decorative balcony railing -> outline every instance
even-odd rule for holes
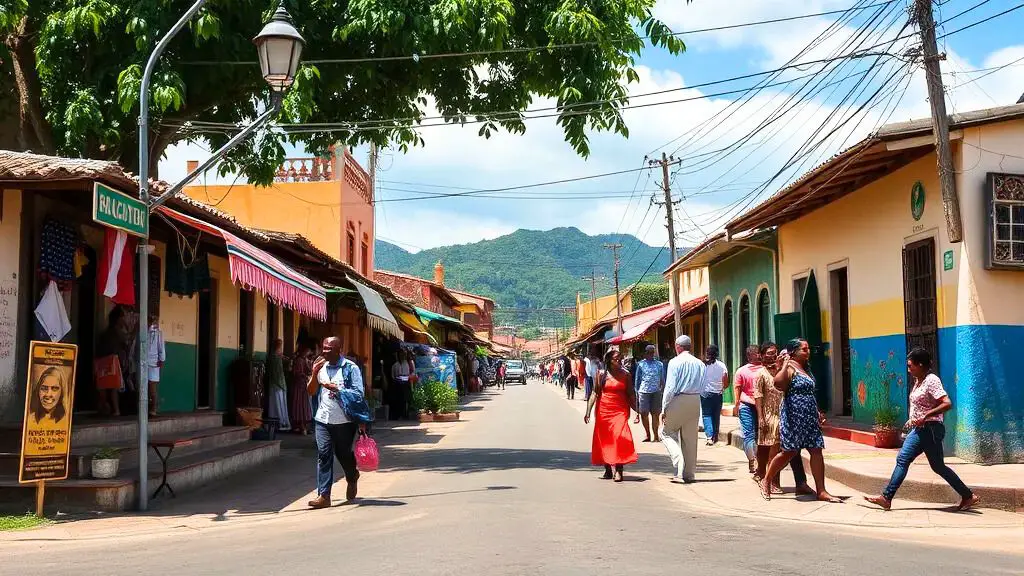
[[[313,157],[311,158],[290,158],[285,160],[276,173],[274,178],[275,182],[313,182],[330,181],[336,179],[334,159]]]

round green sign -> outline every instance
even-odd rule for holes
[[[911,191],[910,202],[911,212],[914,219],[916,221],[920,220],[924,213],[926,197],[923,185],[919,180],[913,186]]]

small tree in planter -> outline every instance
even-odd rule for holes
[[[91,462],[91,470],[93,478],[100,479],[108,479],[116,477],[119,469],[119,457],[120,449],[111,447],[105,447],[98,450],[93,454]]]
[[[431,421],[451,421],[458,420],[458,392],[445,383],[434,379],[420,384],[413,391],[412,405],[420,414],[420,420],[424,422]]]

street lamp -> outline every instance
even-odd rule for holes
[[[284,93],[293,83],[305,41],[294,27],[282,1],[270,20],[253,40],[258,50],[262,75],[273,91],[269,108],[216,151],[208,159],[160,196],[151,200],[149,193],[149,87],[158,59],[173,38],[204,5],[207,0],[197,0],[159,42],[147,61],[140,86],[139,145],[139,197],[151,212],[171,198],[225,156],[228,152],[278,113]],[[138,445],[138,509],[144,512],[148,507],[148,356],[148,294],[140,288],[139,303],[138,347],[139,352],[138,413],[139,440]],[[149,233],[148,229],[140,242],[138,263],[140,286],[147,286],[149,255],[148,251]]]
[[[294,81],[304,43],[304,39],[293,26],[290,16],[281,3],[271,19],[253,40],[257,48],[263,77],[274,92],[281,92],[288,89]]]

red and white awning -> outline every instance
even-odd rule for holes
[[[667,302],[634,312],[629,316],[623,318],[623,333],[605,341],[609,344],[616,344],[633,342],[641,338],[653,327],[663,323],[672,318],[673,314],[672,304]],[[706,296],[702,296],[679,305],[681,316],[685,316],[708,301]]]
[[[257,291],[275,303],[309,317],[327,320],[326,290],[315,282],[296,272],[273,256],[242,239],[216,226],[160,205],[156,210],[161,214],[196,229],[222,238],[226,244],[232,282],[246,289]]]

